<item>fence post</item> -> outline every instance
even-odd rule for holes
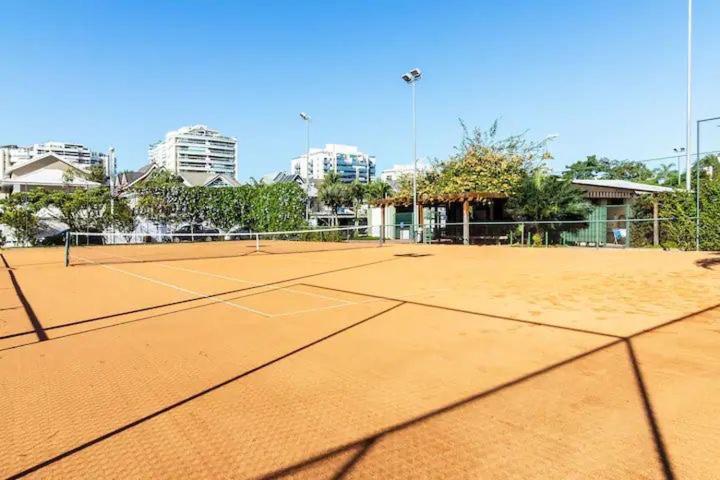
[[[70,257],[69,259],[70,251],[70,240],[71,236],[70,231],[69,229],[65,234],[64,258],[64,260],[65,267],[69,266]]]
[[[469,218],[470,214],[469,209],[469,200],[465,199],[463,203],[463,245],[469,245],[470,243]]]
[[[653,200],[653,245],[658,247],[659,243],[659,230],[658,207],[658,201],[655,197]]]
[[[598,248],[599,248],[599,221],[596,217],[595,222],[595,247]]]
[[[522,247],[524,243],[525,233],[524,223],[521,223],[520,226],[521,229],[520,234],[520,241],[519,243],[521,247]]]
[[[380,236],[379,234],[380,239],[380,243],[381,245],[385,243],[385,231],[386,225],[385,227],[386,219],[386,210],[385,212],[386,207],[383,203],[380,208],[381,208],[381,215]]]

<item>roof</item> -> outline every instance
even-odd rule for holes
[[[124,174],[128,182],[120,186],[123,189],[128,189],[132,187],[132,186],[146,178],[157,168],[157,164],[152,163],[143,167],[137,172],[125,172]]]
[[[673,189],[669,187],[665,187],[661,186],[623,180],[593,179],[588,180],[573,180],[572,184],[609,188],[631,191],[638,193],[660,193],[673,191]]]
[[[60,186],[58,185],[81,187],[88,187],[101,185],[99,183],[88,180],[85,176],[86,172],[54,154],[50,153],[36,157],[26,162],[18,164],[7,170],[5,176],[2,180],[4,184],[20,184],[46,186]],[[75,173],[69,179],[67,173],[69,171]]]
[[[300,175],[296,174],[287,173],[282,171],[275,171],[262,176],[260,180],[262,183],[269,184],[281,182],[288,182],[305,183],[304,179]]]
[[[497,192],[465,192],[456,194],[433,195],[423,194],[418,196],[418,204],[426,206],[440,204],[455,203],[467,201],[472,202],[482,202],[493,199],[505,199],[509,197],[506,194]],[[375,201],[375,205],[387,205],[404,206],[411,205],[414,200],[410,197],[392,197]]]
[[[226,174],[220,174],[212,172],[179,172],[178,176],[182,177],[187,186],[211,186],[212,184],[221,183],[225,186],[239,186],[240,184],[236,179]]]

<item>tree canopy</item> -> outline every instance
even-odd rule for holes
[[[529,170],[533,169],[539,161],[549,156],[546,150],[547,140],[537,141],[528,140],[525,133],[501,138],[498,134],[498,124],[496,120],[488,130],[477,129],[469,130],[464,123],[460,121],[464,136],[459,146],[455,147],[455,153],[444,161],[434,161],[430,169],[417,175],[417,190],[419,195],[432,195],[455,194],[476,191],[484,191],[511,195],[515,193]],[[412,197],[412,175],[402,175],[398,182],[398,197]]]

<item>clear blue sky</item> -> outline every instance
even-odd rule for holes
[[[446,157],[460,140],[459,116],[470,125],[486,126],[499,116],[503,134],[528,130],[532,137],[561,134],[552,147],[555,169],[589,154],[635,159],[662,156],[684,142],[685,100],[686,2],[682,0],[486,1],[224,1],[24,2],[0,0],[0,143],[25,144],[49,140],[80,142],[98,150],[116,146],[121,168],[137,168],[147,161],[147,145],[180,126],[201,122],[239,139],[240,179],[288,168],[289,159],[304,149],[304,128],[297,114],[305,110],[313,116],[312,144],[348,143],[377,156],[379,168],[410,161],[410,92],[399,76],[416,65],[426,73],[418,88],[418,156]],[[700,117],[720,115],[720,47],[720,1],[696,0],[695,71],[695,113]],[[707,128],[702,150],[720,148],[720,128]]]

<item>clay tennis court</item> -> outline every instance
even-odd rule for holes
[[[87,247],[76,250],[73,265],[64,268],[62,248],[6,250],[0,288],[0,473],[1,477],[72,478],[509,478],[714,479],[720,477],[720,358],[720,256],[676,251],[390,245],[276,254],[211,245],[184,245]]]

